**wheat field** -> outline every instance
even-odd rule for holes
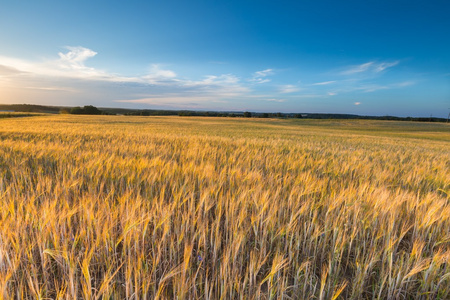
[[[443,124],[379,121],[294,120],[268,119],[97,116],[55,115],[0,119],[0,297],[4,299],[410,299],[450,299],[450,125]]]

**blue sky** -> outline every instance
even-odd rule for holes
[[[368,115],[426,116],[447,117],[450,106],[450,1],[436,1],[399,0],[383,1],[209,1],[22,1],[0,0],[0,103],[29,103],[70,106],[91,104],[101,107],[111,107],[242,111],[350,113]]]

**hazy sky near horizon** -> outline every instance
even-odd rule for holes
[[[450,107],[450,0],[419,0],[315,1],[182,1],[178,0],[158,1],[22,1],[0,0],[0,103],[23,103],[70,106],[91,104],[102,107],[243,111],[349,113],[367,115],[427,116],[446,117]]]

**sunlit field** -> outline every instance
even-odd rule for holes
[[[450,299],[450,125],[444,124],[378,121],[295,120],[223,118],[92,116],[55,115],[0,119],[0,298],[61,299],[333,299]]]

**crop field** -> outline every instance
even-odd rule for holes
[[[450,124],[355,120],[294,120],[272,119],[42,115],[29,117],[0,119],[0,298],[9,299],[368,299],[450,299]]]

